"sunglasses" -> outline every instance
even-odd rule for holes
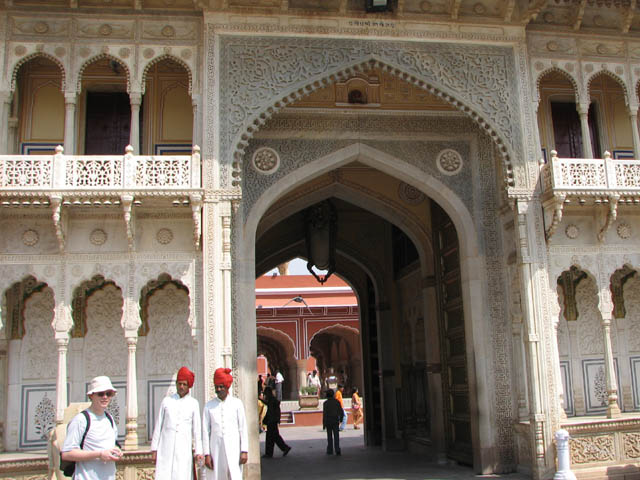
[[[104,391],[102,392],[94,392],[93,395],[95,395],[99,397],[112,397],[114,396],[116,392],[114,391]]]

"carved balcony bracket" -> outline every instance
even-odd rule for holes
[[[67,216],[66,211],[62,207],[62,196],[54,195],[49,197],[50,204],[52,209],[52,217],[55,233],[58,243],[60,253],[64,253],[65,249],[65,244],[67,225]]]
[[[133,251],[134,247],[134,219],[132,209],[134,199],[133,195],[121,195],[121,203],[123,208],[125,224],[125,229],[127,236],[129,251]]]
[[[603,242],[605,238],[607,232],[611,227],[615,221],[617,217],[617,212],[618,202],[621,196],[617,195],[608,195],[608,207],[606,212],[606,216],[603,227],[599,230],[598,237],[599,242]]]
[[[552,214],[551,223],[545,231],[545,235],[547,242],[549,241],[554,234],[562,220],[563,214],[563,210],[566,198],[566,195],[562,194],[555,194],[549,201],[544,204],[544,209],[548,211],[552,210]]]
[[[201,194],[193,194],[189,196],[192,210],[193,227],[194,229],[193,233],[194,237],[194,246],[197,251],[200,247],[201,231],[202,230],[201,223],[201,214],[202,208],[203,198]]]

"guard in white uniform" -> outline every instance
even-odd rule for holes
[[[219,368],[214,373],[214,384],[217,397],[207,403],[204,408],[203,415],[203,448],[205,456],[206,474],[207,480],[242,480],[242,469],[248,458],[248,433],[245,412],[242,401],[228,393],[233,379],[230,374],[231,370]]]
[[[177,393],[163,398],[154,431],[151,447],[153,458],[156,464],[155,480],[192,480],[194,469],[194,452],[196,461],[199,465],[203,462],[201,428],[199,402],[189,394],[194,382],[194,374],[187,367],[183,367],[178,371],[176,383]]]

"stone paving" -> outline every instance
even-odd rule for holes
[[[524,480],[532,477],[521,474],[499,475],[477,475],[469,468],[460,466],[456,464],[444,465],[429,463],[419,456],[405,452],[384,452],[378,447],[364,447],[363,430],[354,430],[350,424],[348,429],[340,433],[342,456],[326,455],[326,434],[321,427],[285,427],[280,429],[283,438],[292,448],[288,456],[283,458],[280,450],[275,446],[274,457],[270,459],[261,459],[261,480],[366,480],[425,480],[450,479],[457,480],[477,478],[500,478],[508,480]],[[265,435],[261,434],[261,453],[264,452]]]

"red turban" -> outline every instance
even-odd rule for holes
[[[187,367],[181,367],[178,372],[177,375],[177,381],[186,381],[188,385],[189,389],[193,387],[195,377],[194,373],[190,371]]]
[[[230,375],[231,369],[227,368],[218,368],[214,374],[214,385],[223,385],[227,388],[230,387],[233,380],[233,377]]]

